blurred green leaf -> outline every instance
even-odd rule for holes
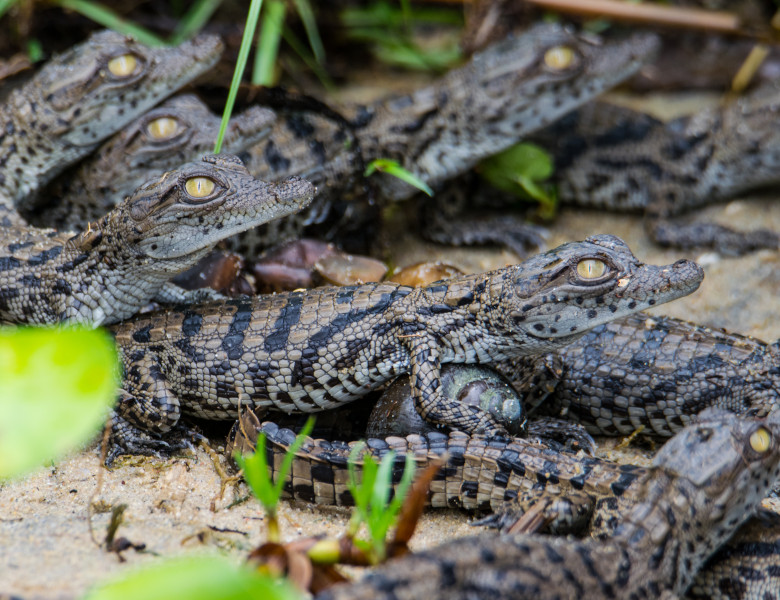
[[[273,579],[237,565],[228,559],[220,556],[203,556],[171,560],[141,569],[99,587],[88,593],[84,600],[126,600],[131,599],[148,600],[300,600],[304,597],[286,581]]]
[[[361,41],[370,42],[373,46],[372,50],[378,59],[385,63],[410,69],[432,71],[444,71],[460,61],[462,56],[458,38],[454,36],[438,40],[435,47],[422,47],[415,40],[411,34],[415,25],[428,24],[462,25],[462,18],[459,13],[448,9],[420,9],[410,6],[409,2],[403,1],[400,7],[383,2],[376,2],[365,7],[346,9],[340,14],[342,22],[347,28],[347,34],[350,38]]]
[[[369,163],[363,175],[367,177],[378,171],[391,175],[411,185],[420,190],[429,196],[433,196],[433,190],[424,182],[418,177],[402,167],[398,162],[390,159],[375,159]]]
[[[100,428],[116,398],[118,367],[116,349],[110,336],[105,331],[80,328],[8,328],[0,328],[0,478],[15,476],[51,460],[89,440]]]
[[[44,52],[41,44],[39,40],[35,39],[29,39],[27,43],[27,54],[30,62],[34,63],[42,60],[44,56]]]
[[[0,0],[0,17],[1,17],[19,0]]]

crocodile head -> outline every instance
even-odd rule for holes
[[[763,498],[770,492],[780,476],[780,413],[776,411],[764,419],[746,418],[720,409],[710,408],[700,414],[697,422],[685,428],[667,442],[655,456],[651,476],[646,480],[642,493],[645,500],[624,519],[616,534],[637,545],[650,544],[657,552],[665,546],[664,559],[676,562],[675,577],[682,580],[679,589],[685,589],[704,560],[730,537],[744,521],[756,512]]]
[[[88,40],[51,59],[34,79],[35,85],[25,87],[15,100],[22,110],[31,111],[29,118],[38,120],[38,127],[45,123],[46,136],[64,145],[77,146],[93,146],[118,130],[187,82],[210,68],[218,59],[223,47],[218,37],[210,35],[201,35],[176,47],[151,48],[114,31],[102,31],[92,35]]]
[[[638,260],[623,241],[613,235],[595,235],[581,242],[572,242],[533,257],[518,265],[504,269],[501,276],[492,278],[491,293],[498,305],[506,307],[505,311],[493,311],[501,329],[514,333],[511,337],[549,349],[564,346],[591,328],[634,312],[655,306],[689,294],[697,289],[703,278],[703,270],[695,263],[686,259],[667,266],[647,265]]]
[[[295,212],[308,205],[315,193],[315,187],[301,178],[293,177],[279,183],[266,183],[251,176],[238,158],[230,155],[206,155],[201,161],[189,163],[141,187],[112,211],[110,218],[113,224],[106,228],[115,230],[120,238],[140,257],[144,257],[152,267],[164,271],[181,270],[184,263],[192,264],[219,241],[255,226]]]
[[[95,204],[102,204],[107,197],[121,199],[129,195],[141,184],[183,164],[194,160],[211,151],[218,136],[220,121],[198,97],[188,94],[174,97],[143,115],[107,141],[95,152],[94,157],[85,161],[68,183],[70,190],[96,198]],[[223,147],[226,153],[237,154],[244,151],[268,135],[277,117],[273,111],[260,107],[251,107],[243,113],[232,118],[226,131]]]

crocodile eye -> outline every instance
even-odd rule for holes
[[[750,436],[749,441],[751,448],[756,452],[762,454],[767,452],[770,448],[772,437],[770,432],[765,427],[760,427]]]
[[[576,56],[574,50],[567,46],[556,46],[547,50],[544,55],[544,64],[549,68],[555,71],[559,71],[567,69],[574,65]]]
[[[138,60],[135,55],[129,53],[114,57],[108,61],[107,66],[110,73],[116,77],[121,78],[129,77],[135,73],[138,65]]]
[[[215,182],[211,179],[206,177],[194,177],[187,179],[184,186],[187,193],[194,199],[202,199],[210,196],[213,192],[216,186]]]
[[[607,269],[607,265],[603,261],[596,259],[583,259],[577,265],[577,273],[582,279],[591,280],[601,278],[605,273]]]
[[[178,120],[171,117],[160,117],[149,122],[146,127],[147,134],[154,140],[165,140],[173,137],[180,131],[180,124]]]

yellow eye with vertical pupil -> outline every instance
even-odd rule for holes
[[[175,136],[179,130],[179,123],[176,119],[169,117],[160,117],[149,122],[146,128],[148,135],[154,139],[159,140],[167,139]]]
[[[596,259],[586,259],[580,261],[577,265],[577,274],[584,279],[596,279],[600,278],[605,274],[607,267],[603,261]]]
[[[749,440],[751,448],[758,453],[764,453],[769,450],[771,443],[771,433],[765,428],[761,427],[754,432],[750,437]]]
[[[138,63],[137,58],[132,54],[122,54],[124,55],[117,56],[109,60],[107,67],[111,74],[117,77],[127,77],[133,74],[136,70]]]
[[[215,188],[215,182],[207,177],[195,177],[188,179],[185,183],[185,190],[193,198],[199,199],[207,197],[212,194]]]
[[[566,46],[556,46],[547,50],[544,55],[544,62],[547,67],[554,70],[562,70],[571,67],[574,61],[575,57],[574,51],[570,48]]]

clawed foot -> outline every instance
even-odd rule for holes
[[[143,455],[161,458],[169,458],[176,453],[185,450],[193,450],[196,442],[204,436],[182,425],[178,424],[168,432],[164,434],[165,438],[135,426],[121,416],[114,414],[112,418],[111,431],[107,444],[107,449],[105,461],[106,466],[110,466],[119,455],[126,454]]]

